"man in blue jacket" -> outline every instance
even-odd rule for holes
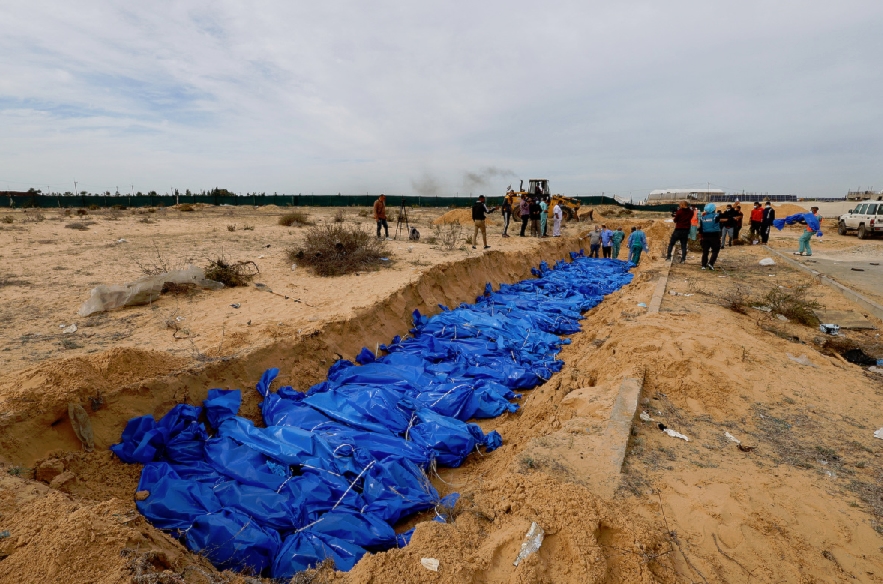
[[[715,212],[716,206],[712,203],[708,203],[705,208],[699,219],[699,231],[701,238],[700,242],[702,249],[702,270],[713,270],[722,244],[720,218]]]

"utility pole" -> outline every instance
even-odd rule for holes
[[[74,195],[78,195],[77,188],[77,182],[76,180],[74,181],[75,187]]]

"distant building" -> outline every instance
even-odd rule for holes
[[[883,195],[883,190],[879,193],[875,191],[871,190],[858,190],[854,191],[849,191],[845,199],[851,201],[876,200],[881,200],[881,195]]]
[[[652,191],[648,197],[647,204],[657,204],[676,203],[682,200],[686,200],[691,203],[723,203],[739,201],[745,202],[764,201],[780,202],[797,201],[796,195],[782,195],[754,192],[741,192],[726,194],[722,189],[662,189]]]
[[[656,204],[674,202],[685,200],[692,202],[704,202],[712,200],[712,197],[717,196],[721,197],[725,195],[724,191],[720,189],[660,189],[651,191],[648,197],[647,204]]]

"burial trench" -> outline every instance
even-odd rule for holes
[[[211,364],[197,371],[185,371],[151,384],[142,384],[137,388],[129,388],[129,393],[124,390],[116,398],[116,403],[125,407],[107,408],[115,410],[117,422],[109,429],[104,429],[102,424],[95,424],[103,429],[97,443],[119,440],[119,417],[125,411],[145,411],[162,412],[176,403],[187,402],[198,402],[201,393],[204,397],[207,385],[222,386],[225,379],[256,378],[254,371],[263,369],[268,361],[277,360],[290,367],[287,383],[297,382],[300,387],[307,380],[322,376],[305,367],[306,371],[297,372],[297,364],[304,366],[298,357],[278,358],[286,350],[278,345],[261,349],[252,354],[246,362]],[[297,343],[295,352],[306,356],[329,354],[338,357],[355,353],[355,346],[366,344],[363,339],[376,337],[380,334],[376,325],[381,324],[377,319],[364,319],[360,322],[333,323],[322,330],[312,331]],[[419,282],[396,294],[386,305],[386,312],[395,311],[403,304],[411,304],[415,295],[419,296],[421,306],[428,305],[427,296],[435,300],[441,295],[448,297],[452,295],[448,282],[451,276],[459,276],[460,288],[453,291],[453,295],[463,296],[462,288],[469,288],[475,279],[474,274],[478,269],[491,267],[491,270],[482,270],[477,279],[485,279],[487,271],[493,271],[493,266],[482,266],[480,261],[489,259],[484,256],[467,262],[472,265],[443,266],[434,274],[430,273],[421,278]],[[247,420],[260,420],[257,404],[260,399],[256,392],[246,390],[240,414]],[[161,391],[166,399],[157,405],[155,389],[172,391],[171,396]],[[513,272],[517,278],[519,270],[507,265],[505,269],[511,279]],[[325,364],[314,359],[314,369],[324,370]],[[389,318],[394,329],[401,319]],[[236,565],[219,562],[219,567],[236,567]],[[153,402],[152,407],[142,408],[144,401]],[[190,378],[181,384],[181,373]],[[511,258],[504,257],[503,264],[511,264]],[[137,399],[126,401],[123,397],[133,395]],[[466,273],[472,276],[463,278]],[[62,424],[55,424],[54,429]],[[500,271],[498,264],[495,270]]]

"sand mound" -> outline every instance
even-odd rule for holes
[[[573,583],[608,582],[609,571],[606,548],[638,549],[639,542],[646,554],[665,553],[668,547],[658,530],[653,530],[634,517],[626,519],[610,504],[602,504],[583,486],[558,482],[543,473],[524,475],[507,473],[485,484],[473,493],[465,493],[455,509],[456,521],[448,524],[426,521],[419,524],[409,545],[403,548],[366,556],[350,573],[343,575],[343,582],[540,582]],[[649,581],[653,572],[638,553],[617,554],[613,562],[622,581],[634,582]],[[512,565],[532,521],[536,521],[546,532],[542,547],[517,567]],[[440,566],[438,574],[431,574],[420,564],[420,558],[438,558]]]
[[[444,225],[458,223],[461,225],[473,225],[471,209],[453,209],[439,217],[432,222],[433,225]],[[496,220],[490,217],[486,219],[487,225],[493,225],[498,224]]]
[[[779,204],[773,204],[772,206],[776,212],[776,218],[783,218],[795,214],[809,212],[809,209],[792,203],[781,203]],[[745,211],[745,207],[743,205],[743,212]]]

